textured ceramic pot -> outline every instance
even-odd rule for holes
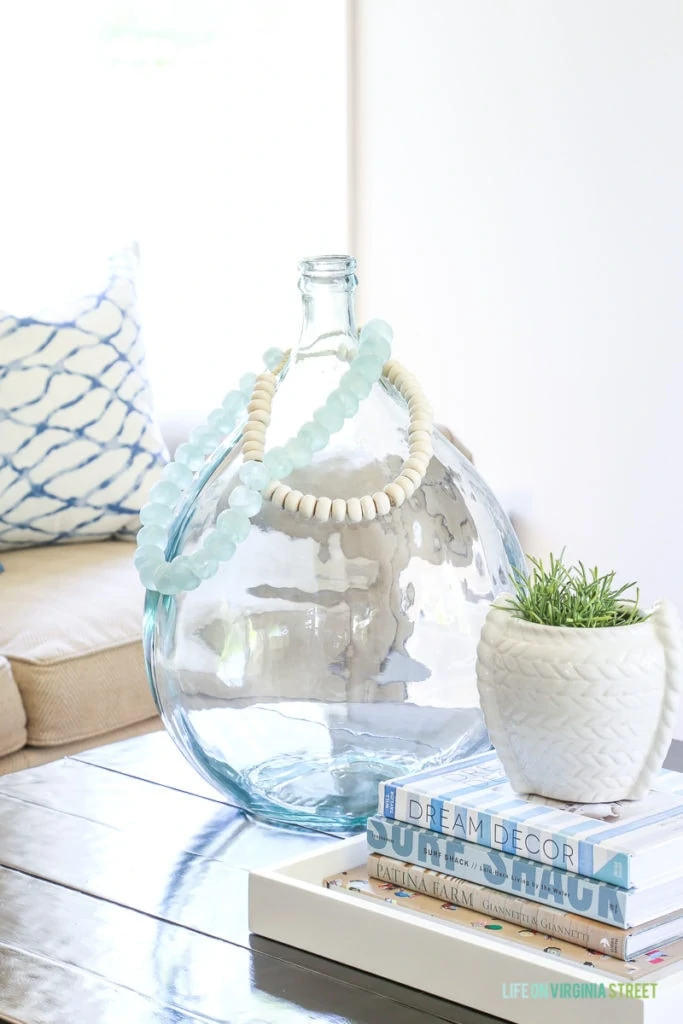
[[[603,802],[643,797],[662,765],[672,738],[681,686],[681,629],[676,609],[666,601],[656,605],[649,619],[632,625],[607,628],[581,628],[546,626],[525,621],[494,605],[488,612],[477,650],[477,682],[486,725],[513,788],[520,794],[530,793],[570,802]]]

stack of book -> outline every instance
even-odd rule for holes
[[[522,798],[511,789],[494,750],[445,768],[433,769],[380,784],[379,813],[368,820],[367,835],[370,854],[364,870],[345,874],[356,877],[328,879],[326,885],[343,885],[360,893],[445,919],[460,907],[469,913],[468,923],[506,931],[540,937],[544,951],[561,955],[571,943],[579,958],[594,955],[635,963],[636,958],[660,962],[673,952],[677,960],[683,953],[683,887],[683,774],[662,770],[647,798],[604,805],[567,804],[536,797]]]

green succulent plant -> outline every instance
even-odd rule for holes
[[[514,592],[502,606],[516,617],[532,622],[546,625],[591,628],[619,626],[645,621],[648,617],[639,607],[639,591],[634,582],[615,588],[615,572],[600,574],[597,568],[587,570],[581,562],[571,566],[564,565],[563,553],[558,557],[550,554],[548,569],[541,560],[527,556],[527,561],[531,568],[527,573],[512,567]],[[635,597],[625,596],[636,586]]]

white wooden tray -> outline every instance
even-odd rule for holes
[[[323,888],[322,878],[360,866],[368,856],[365,836],[332,842],[314,853],[249,874],[249,924],[252,932],[519,1024],[575,1024],[579,1019],[582,1024],[679,1024],[683,1017],[683,970],[680,964],[662,968],[644,978],[650,991],[653,982],[657,985],[654,998],[574,998],[530,997],[542,990],[534,986],[573,983],[609,986],[622,980],[598,970],[557,960],[465,928],[411,915],[389,905],[363,900],[344,892]],[[528,998],[509,998],[514,983],[527,984]]]

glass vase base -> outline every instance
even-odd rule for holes
[[[412,771],[417,763],[414,759],[382,758],[369,762],[362,754],[355,756],[349,754],[332,758],[308,759],[304,762],[286,757],[265,763],[251,770],[245,779],[251,794],[251,815],[273,822],[302,825],[334,832],[356,832],[365,828],[368,815],[368,808],[377,805],[378,782]]]
[[[340,706],[280,702],[235,710],[225,708],[205,710],[184,721],[185,746],[192,749],[191,762],[210,783],[253,818],[272,825],[309,828],[337,834],[353,834],[365,829],[368,816],[377,812],[379,782],[451,763],[491,747],[479,709],[413,708],[409,718],[413,729],[421,723],[422,728],[411,736],[405,706],[355,706],[353,720],[332,721]],[[248,738],[261,734],[268,728],[272,756],[255,763],[246,756]],[[243,742],[240,772],[228,767],[227,750],[236,751]],[[315,711],[317,721],[302,719],[303,708],[312,716]],[[433,734],[436,721],[444,732]]]

